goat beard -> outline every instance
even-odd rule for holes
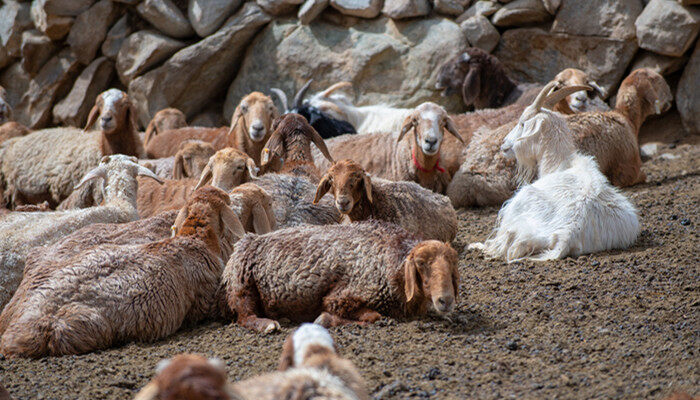
[[[537,176],[538,170],[536,161],[532,160],[518,160],[516,173],[514,178],[516,183],[516,187],[521,187],[533,182]]]

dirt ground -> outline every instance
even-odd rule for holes
[[[370,327],[346,326],[331,330],[342,354],[354,361],[366,380],[370,391],[378,398],[468,398],[481,399],[524,398],[541,399],[642,398],[661,399],[677,388],[700,395],[700,242],[698,238],[698,210],[700,199],[700,148],[695,137],[682,139],[669,135],[653,135],[654,126],[669,128],[664,121],[652,121],[640,138],[644,142],[661,140],[657,154],[643,165],[649,182],[624,191],[639,208],[644,231],[633,248],[547,263],[485,261],[479,254],[465,251],[467,243],[483,239],[492,228],[498,208],[459,210],[460,230],[454,245],[460,252],[460,298],[454,323],[431,317],[406,323],[386,319]],[[232,381],[273,370],[285,336],[294,326],[285,325],[282,333],[262,337],[233,324],[214,323],[181,332],[154,344],[133,344],[87,355],[29,360],[0,360],[0,380],[17,399],[128,399],[152,377],[156,362],[182,352],[195,352],[224,359]]]

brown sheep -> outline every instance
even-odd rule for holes
[[[234,188],[229,194],[231,201],[231,207],[239,218],[246,232],[253,232],[257,234],[264,234],[272,231],[276,229],[276,220],[273,211],[273,201],[271,195],[254,183],[245,183]]]
[[[31,132],[31,130],[25,126],[17,122],[14,121],[10,121],[0,125],[0,144],[12,138],[25,136]]]
[[[448,198],[428,190],[413,182],[392,182],[377,178],[373,179],[364,171],[360,165],[348,159],[335,162],[319,183],[314,201],[315,205],[329,190],[334,197],[336,207],[341,214],[347,215],[351,222],[373,219],[397,224],[407,231],[421,236],[426,239],[432,239],[450,242],[455,238],[457,231],[457,215]]]
[[[60,264],[51,262],[26,269],[23,281],[8,307],[0,315],[0,353],[6,356],[41,357],[48,355],[78,354],[106,348],[130,341],[153,341],[172,334],[181,327],[216,315],[217,303],[214,298],[219,284],[223,261],[228,258],[234,241],[244,234],[239,221],[228,206],[230,202],[227,193],[212,187],[204,187],[195,192],[187,205],[180,210],[175,221],[174,236],[158,242],[136,245],[103,245],[90,248]]]
[[[237,245],[227,264],[222,277],[228,306],[237,316],[238,323],[252,330],[268,333],[279,329],[279,323],[273,319],[286,318],[298,322],[315,320],[325,327],[352,322],[374,322],[383,315],[398,318],[406,318],[424,315],[431,307],[444,316],[452,311],[455,305],[458,289],[457,253],[449,244],[438,241],[424,241],[393,224],[370,221],[343,225],[312,226],[308,225],[274,231],[266,235],[247,235]]]
[[[213,142],[218,136],[224,135],[229,131],[229,127],[224,126],[217,128],[193,127],[185,127],[171,130],[167,130],[151,138],[146,149],[147,157],[153,159],[159,159],[174,156],[177,152],[179,147],[183,142],[193,140],[203,141],[209,143]]]
[[[143,147],[146,149],[150,140],[157,135],[166,131],[185,127],[187,126],[186,117],[181,111],[175,108],[166,108],[159,111],[155,114],[144,132]]]

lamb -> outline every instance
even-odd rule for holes
[[[267,400],[296,398],[298,397],[320,399],[369,400],[366,385],[353,364],[337,355],[333,341],[327,330],[316,324],[303,324],[285,339],[279,371],[251,378],[232,384],[226,382],[226,374],[222,361],[191,354],[179,355],[170,360],[161,361],[157,368],[158,375],[136,395],[135,400],[150,400],[161,399],[165,400],[184,399],[200,400],[233,399]]]
[[[311,105],[308,100],[302,100],[312,81],[312,78],[299,90],[294,99],[294,104],[292,109],[288,111],[288,104],[286,95],[281,89],[273,88],[270,90],[277,95],[282,103],[285,110],[284,113],[294,113],[302,115],[319,134],[322,138],[326,139],[348,133],[356,133],[355,128],[348,122],[340,118],[334,118],[326,114],[316,107]],[[324,91],[322,95],[327,96],[340,87],[335,85]]]
[[[565,118],[561,114],[542,108],[545,98],[555,84],[551,83],[544,88],[531,106],[527,107],[517,124],[505,138],[501,150],[510,157],[515,157],[518,165],[518,179],[525,184],[500,210],[494,232],[484,243],[469,244],[469,249],[479,249],[491,257],[503,257],[509,262],[527,259],[542,261],[629,247],[635,242],[640,230],[637,212],[628,199],[612,186],[599,169],[594,157],[585,155],[577,151]],[[540,177],[530,184],[535,176]]]
[[[670,107],[672,96],[669,88],[661,76],[649,70],[641,69],[634,72],[623,81],[618,92],[618,101],[614,110],[607,112],[588,112],[566,116],[568,128],[572,131],[574,141],[578,150],[585,154],[595,156],[601,170],[613,185],[620,187],[630,186],[645,181],[645,176],[641,168],[641,159],[639,154],[637,138],[639,127],[646,117],[654,113],[661,113]],[[517,122],[504,125],[491,132],[485,129],[477,134],[466,150],[468,157],[454,177],[448,188],[447,193],[455,207],[499,205],[509,198],[517,187],[512,178],[515,174],[515,160],[506,159],[500,151],[500,144]]]
[[[186,117],[181,111],[175,108],[166,108],[157,112],[153,117],[145,131],[143,141],[143,147],[146,149],[150,140],[157,135],[166,131],[185,127],[187,126]]]
[[[457,231],[457,215],[448,198],[442,195],[427,190],[413,182],[392,182],[377,178],[373,179],[364,171],[360,165],[349,159],[344,159],[333,164],[318,185],[314,202],[316,203],[329,191],[334,195],[336,207],[341,214],[347,215],[351,222],[373,219],[394,223],[409,232],[417,234],[424,238],[450,242],[455,238]]]
[[[378,177],[396,181],[413,181],[428,189],[438,193],[444,193],[451,178],[449,174],[440,164],[443,129],[464,143],[454,123],[443,108],[431,102],[420,104],[406,119],[397,137],[395,133],[389,132],[366,135],[345,135],[327,140],[328,148],[335,157],[352,159],[362,166],[365,171]],[[324,160],[319,160],[317,164],[321,170],[326,170],[331,166]],[[405,134],[413,130],[413,137],[404,139]]]
[[[435,88],[442,91],[442,96],[449,96],[456,92],[460,93],[466,107],[474,106],[475,109],[498,108],[516,103],[524,105],[530,104],[543,85],[516,82],[508,77],[504,66],[497,58],[478,48],[472,47],[448,61],[440,67]],[[561,77],[563,82],[577,80],[576,84],[586,84],[596,89],[601,98],[607,97],[605,91],[592,80],[582,71],[570,68],[565,71],[565,75]],[[585,111],[589,100],[586,90],[573,95],[570,100],[572,108],[575,103],[578,112]],[[580,77],[573,77],[568,75],[581,73]],[[568,108],[569,103],[561,105]],[[600,100],[597,104],[604,104]]]
[[[163,185],[155,185],[150,182],[139,180],[140,187],[137,200],[139,215],[142,219],[164,211],[181,208],[186,204],[192,192],[210,182],[212,186],[228,191],[238,185],[249,181],[256,176],[257,170],[252,159],[244,153],[232,148],[226,148],[215,153],[208,161],[204,168],[198,181],[194,179],[164,180]]]
[[[222,276],[228,306],[237,316],[237,322],[245,327],[260,332],[267,333],[280,329],[276,318],[286,318],[297,322],[314,321],[326,327],[353,322],[376,322],[382,315],[398,318],[408,318],[424,315],[431,306],[444,317],[454,309],[458,288],[457,252],[447,243],[433,240],[424,241],[392,224],[369,221],[342,225],[315,226],[307,225],[274,231],[266,235],[247,235],[238,242]]]
[[[114,89],[110,89],[97,96],[96,103],[89,115],[86,129],[93,125],[99,118],[101,131],[83,132],[75,128],[57,128],[35,131],[24,137],[12,139],[11,143],[5,144],[0,163],[0,174],[4,181],[5,193],[5,202],[15,205],[40,203],[47,200],[52,208],[69,196],[73,189],[87,172],[98,165],[102,157],[114,153],[143,157],[143,147],[138,137],[136,118],[134,107],[126,93]]]
[[[273,201],[271,196],[264,190],[257,185],[252,183],[245,183],[234,188],[229,194],[232,209],[239,218],[246,232],[254,232],[257,234],[264,234],[272,231],[276,229],[276,220],[273,211]]]
[[[224,191],[211,187],[203,187],[194,193],[187,205],[180,210],[175,221],[175,236],[158,242],[134,245],[119,245],[105,244],[88,249],[63,262],[40,264],[28,269],[18,291],[0,316],[0,353],[9,357],[38,357],[86,353],[131,341],[153,341],[174,333],[181,327],[217,315],[217,303],[214,298],[220,283],[223,260],[228,259],[233,243],[244,234],[242,226],[229,207],[229,197]]]
[[[80,210],[45,212],[15,212],[4,216],[0,222],[0,296],[0,308],[7,302],[21,280],[26,258],[33,247],[50,244],[67,235],[85,226],[96,223],[119,223],[132,221],[138,218],[136,206],[137,175],[141,175],[160,182],[160,179],[149,170],[137,164],[135,158],[122,155],[104,156],[96,168],[87,173],[78,185],[78,187],[93,179],[102,178],[105,182],[104,189],[105,205]]]

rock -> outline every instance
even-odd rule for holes
[[[96,59],[85,68],[75,81],[71,90],[67,96],[56,104],[53,109],[53,117],[54,123],[58,124],[82,127],[86,123],[88,114],[94,103],[97,95],[108,88],[114,74],[114,63],[105,56]]]
[[[684,7],[674,0],[651,0],[635,22],[637,39],[640,47],[653,52],[669,56],[679,57],[691,46],[697,35],[700,28],[700,9],[692,7]]]
[[[22,67],[30,76],[34,76],[39,70],[54,54],[59,48],[53,43],[49,37],[36,30],[29,30],[22,33],[21,58],[21,63]]]
[[[41,31],[50,38],[55,41],[62,39],[68,34],[74,21],[74,17],[68,16],[56,15],[48,13],[44,7],[46,1],[36,0],[32,2],[30,13],[31,18],[37,30]]]
[[[400,19],[424,16],[430,13],[430,6],[427,0],[391,0],[389,1],[385,1],[382,11],[383,14],[393,19]]]
[[[642,68],[649,68],[665,76],[673,73],[681,69],[686,63],[688,59],[688,56],[676,57],[672,57],[661,55],[644,50],[637,51],[637,53],[630,69],[631,71]]]
[[[277,87],[289,94],[293,93],[310,78],[315,78],[310,92],[326,88],[332,84],[342,81],[353,82],[358,104],[388,103],[401,107],[413,107],[425,101],[435,101],[453,111],[462,110],[461,99],[444,99],[434,88],[439,66],[447,59],[465,51],[466,41],[458,25],[442,17],[397,22],[385,17],[373,20],[362,20],[350,30],[322,21],[315,21],[312,27],[299,25],[294,21],[275,21],[260,34],[248,50],[248,55],[228,92],[224,106],[224,117],[229,120],[235,107],[242,97],[254,90],[260,90],[260,82],[265,82],[265,88]]]
[[[342,13],[346,15],[372,19],[378,16],[381,11],[383,3],[383,0],[330,0],[330,5]]]
[[[216,128],[227,125],[229,123],[224,120],[221,113],[213,110],[207,110],[193,117],[189,124],[190,126],[207,127]]]
[[[564,1],[554,21],[551,31],[555,32],[586,36],[605,36],[615,39],[633,39],[636,35],[636,30],[634,22],[643,10],[640,0],[590,0],[586,1]]]
[[[125,40],[117,56],[116,67],[120,81],[124,84],[128,86],[129,82],[146,71],[151,67],[164,61],[181,49],[185,47],[185,43],[173,39],[156,32],[144,30],[133,33]]]
[[[277,16],[285,15],[293,13],[295,9],[295,4],[290,2],[287,0],[256,0],[257,4],[267,13],[272,15]]]
[[[67,92],[73,79],[79,72],[80,64],[76,57],[72,55],[70,49],[66,48],[50,59],[40,70],[34,79],[30,81],[27,90],[15,108],[15,117],[17,121],[32,129],[44,128],[50,121],[51,109],[56,98],[59,98]]]
[[[653,156],[657,154],[659,149],[659,143],[648,143],[641,146],[640,147],[640,155],[642,159],[642,161],[646,161],[652,158],[653,158]]]
[[[578,68],[588,72],[608,93],[619,82],[637,49],[636,41],[632,40],[626,41],[601,37],[577,36],[547,32],[537,28],[519,28],[505,31],[501,37],[501,41],[494,54],[497,58],[503,62],[512,73],[514,78],[524,82],[547,82],[563,69],[571,67]]]
[[[516,0],[505,5],[501,8],[493,15],[492,20],[493,24],[500,27],[511,26],[520,26],[528,24],[538,23],[546,21],[551,18],[550,13],[545,9],[541,0]]]
[[[457,0],[434,0],[434,8],[437,13],[456,16],[462,14],[464,11],[465,5],[468,5],[469,1]]]
[[[112,0],[115,2],[131,5],[133,5],[137,4],[137,3],[142,0]]]
[[[74,54],[80,62],[86,65],[93,60],[105,37],[108,29],[118,16],[121,10],[111,0],[101,0],[77,17],[71,29],[67,39],[67,43],[71,48]]]
[[[19,57],[21,47],[23,31],[32,27],[33,22],[30,15],[30,7],[29,3],[21,3],[11,0],[7,0],[0,9],[0,41],[6,52],[11,57]]]
[[[146,20],[159,30],[169,36],[177,38],[186,38],[191,36],[195,33],[191,25],[182,13],[171,0],[142,0],[136,8],[140,16]]]
[[[552,15],[556,15],[558,10],[561,5],[562,0],[542,0],[544,6],[547,11],[548,12]]]
[[[0,69],[4,68],[12,62],[12,57],[8,55],[5,47],[0,45]]]
[[[491,16],[499,10],[502,6],[494,1],[485,1],[481,0],[476,2],[461,15],[457,18],[456,22],[460,23],[469,18],[476,15],[481,15],[487,17]]]
[[[678,84],[676,95],[676,104],[680,114],[684,126],[687,131],[692,134],[700,134],[700,91],[697,89],[700,88],[700,44],[696,44],[695,48]]]
[[[307,25],[311,23],[315,19],[326,9],[329,3],[329,0],[307,0],[300,8],[297,15],[299,20],[302,24]]]
[[[258,31],[272,19],[254,2],[247,2],[238,12],[228,19],[217,32],[190,46],[181,49],[161,66],[133,80],[129,86],[129,93],[136,102],[141,123],[145,126],[155,113],[163,108],[172,107],[178,108],[189,117],[193,116],[221,92],[235,75],[248,45]]]
[[[87,10],[96,0],[34,0],[34,2],[42,3],[42,7],[48,15],[71,16],[77,16]]]
[[[20,102],[22,96],[28,89],[31,77],[22,67],[20,61],[19,61],[4,69],[0,75],[0,86],[6,88],[7,100],[13,108]]]
[[[682,5],[687,6],[696,5],[700,5],[700,0],[679,0]]]
[[[113,60],[115,60],[124,40],[131,33],[131,29],[127,22],[127,15],[125,15],[116,22],[107,33],[104,41],[102,45],[102,54]]]
[[[500,35],[494,26],[493,27],[487,18],[481,15],[477,15],[469,18],[460,24],[460,26],[465,35],[467,40],[471,46],[479,48],[490,53],[497,45],[500,39]]]
[[[215,32],[224,22],[234,12],[241,6],[241,0],[189,0],[188,7],[188,18],[195,32],[201,37],[205,37]]]

